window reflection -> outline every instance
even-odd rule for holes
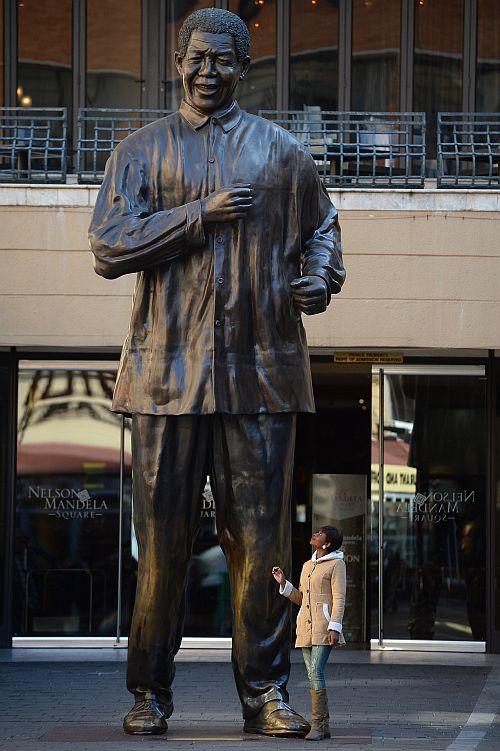
[[[353,0],[352,75],[351,109],[355,111],[386,111],[391,112],[399,110],[400,41],[401,27],[401,0],[385,0],[382,9],[379,3],[362,0]]]
[[[110,108],[120,108],[141,107],[141,0],[108,0],[104,2],[97,0],[87,0],[87,54],[86,103],[87,107]]]
[[[193,545],[193,552],[188,572],[188,580],[186,594],[186,615],[184,627],[184,637],[231,637],[232,617],[229,581],[225,557],[218,541],[215,520],[215,504],[208,476],[201,501],[200,518],[200,528]],[[122,635],[128,635],[130,627],[134,603],[137,580],[138,546],[132,521],[133,513],[133,505],[127,500],[124,511],[123,548],[124,574],[122,593],[123,612]],[[127,423],[131,426],[131,420],[127,419]]]
[[[3,39],[4,35],[3,22],[3,15],[4,11],[3,4],[3,0],[0,0],[0,106],[4,105],[3,104],[3,97],[4,75],[4,58]]]
[[[276,0],[264,0],[264,2],[255,2],[255,0],[229,0],[228,9],[240,16],[247,24],[250,35],[250,55],[252,62],[249,73],[239,85],[236,91],[236,96],[242,108],[253,113],[257,113],[259,109],[276,109]]]
[[[481,112],[500,112],[500,6],[497,0],[478,0],[477,58],[476,77],[476,103],[475,110]]]
[[[436,113],[440,111],[456,112],[462,110],[463,27],[463,0],[427,0],[422,4],[415,0],[415,42],[414,65],[414,110],[427,112],[427,151],[430,156],[436,155]]]
[[[478,377],[427,375],[386,375],[384,387],[384,491],[383,600],[385,637],[402,639],[485,640],[485,635],[485,415],[485,380]],[[379,410],[375,405],[372,439],[372,513],[375,519],[378,514],[378,434]],[[377,540],[373,535],[371,561],[372,604],[376,604],[378,595],[378,569]]]
[[[313,4],[310,0],[296,0],[291,5],[290,22],[291,26],[290,95],[290,109],[301,109],[304,105],[319,107],[325,110],[336,110],[338,102],[338,21],[339,11],[337,2],[325,2]]]
[[[36,635],[113,636],[116,630],[121,417],[109,410],[116,373],[110,364],[87,366],[83,364],[59,368],[30,365],[21,367],[18,386],[18,427],[15,556],[14,628],[17,635]],[[126,442],[124,455],[125,467],[130,469],[130,450]],[[126,477],[126,494],[130,495],[130,480]]]
[[[187,16],[199,9],[213,6],[212,0],[176,0],[167,0],[166,7],[166,63],[165,86],[165,107],[168,109],[177,109],[182,99],[182,82],[175,66],[174,53],[178,48],[178,34],[179,30]]]
[[[18,85],[17,92],[18,106],[27,107],[45,107],[70,106],[72,93],[72,0],[23,0],[18,6]]]

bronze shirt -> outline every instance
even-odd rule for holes
[[[217,116],[203,116],[183,101],[179,111],[145,126],[124,139],[109,158],[89,229],[89,239],[96,273],[110,280],[129,273],[137,273],[129,328],[122,351],[110,410],[125,414],[180,414],[288,412],[315,412],[307,343],[301,316],[293,305],[290,281],[302,275],[320,275],[328,284],[328,299],[340,290],[345,278],[337,212],[320,180],[314,161],[306,148],[283,128],[241,110],[234,99],[229,108]],[[203,226],[200,199],[218,188],[250,182],[254,196],[253,204],[243,220]]]

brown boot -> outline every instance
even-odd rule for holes
[[[329,712],[328,707],[327,688],[316,690],[310,689],[311,701],[312,708],[311,713],[311,730],[305,737],[306,740],[321,740],[331,737],[329,726]]]

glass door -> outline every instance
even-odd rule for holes
[[[484,366],[449,366],[415,365],[382,367],[377,365],[372,368],[372,466],[369,567],[372,647],[407,646],[429,648],[485,650],[486,609],[486,478],[487,462],[486,439],[486,382]]]
[[[85,637],[115,638],[120,632],[121,615],[117,604],[122,575],[120,544],[124,506],[130,506],[131,484],[130,436],[124,425],[122,416],[109,411],[116,372],[116,362],[72,361],[34,361],[20,361],[18,388],[17,461],[14,570],[14,636],[42,639]]]

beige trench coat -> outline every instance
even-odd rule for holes
[[[346,588],[346,567],[341,550],[316,558],[316,550],[311,559],[305,562],[302,569],[300,580],[299,589],[295,588],[288,580],[280,589],[280,594],[288,597],[291,601],[300,606],[297,621],[295,646],[298,647],[328,644],[328,630],[334,629],[341,632],[337,646],[344,646],[346,642],[342,630],[342,620],[345,606]]]

